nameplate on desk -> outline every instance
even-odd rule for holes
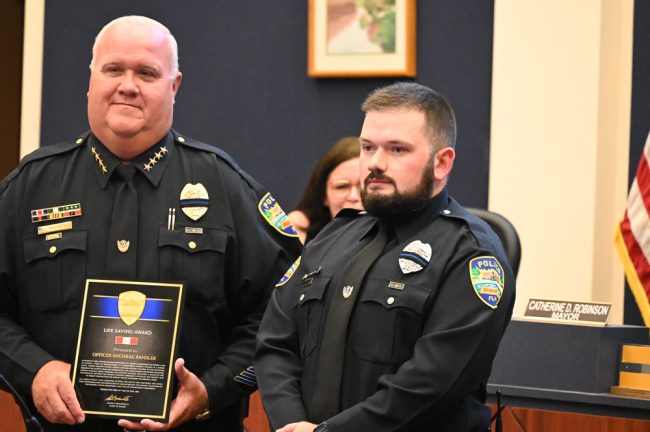
[[[606,325],[609,313],[611,309],[611,304],[607,303],[581,302],[558,300],[536,299],[530,299],[527,304],[524,318],[530,320],[570,324],[576,324],[598,326],[602,326]]]

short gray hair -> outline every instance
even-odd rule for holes
[[[171,52],[170,65],[171,63],[171,74],[174,75],[179,71],[178,50],[178,46],[176,40],[167,27],[155,20],[144,16],[131,15],[129,16],[123,16],[115,19],[104,26],[97,35],[93,44],[92,53],[91,67],[94,67],[95,58],[98,44],[110,28],[117,24],[128,23],[134,25],[146,25],[159,28],[166,36]]]

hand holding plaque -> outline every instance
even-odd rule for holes
[[[178,380],[179,389],[171,407],[168,423],[165,424],[148,419],[137,422],[122,419],[118,421],[118,425],[130,430],[166,430],[174,428],[184,423],[198,418],[203,414],[208,403],[208,396],[206,388],[196,375],[191,372],[185,367],[183,359],[177,359],[174,365],[176,376]]]
[[[176,357],[180,324],[184,295],[183,285],[178,283],[155,283],[89,279],[86,283],[86,288],[73,375],[73,382],[85,415],[139,420],[145,418],[168,422],[172,389],[173,362]]]

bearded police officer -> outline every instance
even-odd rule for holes
[[[255,335],[273,285],[297,256],[301,244],[275,199],[219,149],[195,141],[172,129],[174,97],[181,83],[176,41],[167,28],[150,18],[133,16],[114,19],[98,35],[93,48],[88,95],[88,117],[91,130],[69,143],[43,147],[25,158],[0,186],[0,370],[35,407],[49,430],[142,430],[241,431],[242,403],[256,387],[252,358]],[[86,278],[150,281],[184,281],[187,290],[178,359],[173,365],[178,383],[168,422],[87,419],[70,380],[70,365],[74,358]]]
[[[446,193],[445,185],[454,162],[456,129],[454,112],[445,98],[429,88],[413,83],[398,83],[372,92],[362,106],[366,114],[360,136],[360,174],[364,212],[345,210],[306,247],[298,264],[293,265],[275,290],[259,330],[255,364],[262,397],[272,423],[281,432],[326,431],[338,432],[379,431],[486,431],[490,424],[490,411],[485,402],[486,384],[500,339],[510,319],[515,296],[515,280],[498,237],[485,223],[470,214]]]

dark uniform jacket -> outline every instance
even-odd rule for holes
[[[367,273],[349,323],[342,380],[340,413],[329,419],[314,419],[307,410],[314,393],[314,377],[329,371],[317,369],[316,361],[324,328],[324,306],[329,295],[341,295],[341,287],[331,284],[354,255],[369,242],[367,234],[377,222],[377,218],[345,210],[304,249],[299,268],[286,283],[275,290],[259,330],[255,365],[264,403],[274,428],[295,421],[327,422],[328,431],[485,431],[489,427],[490,411],[485,405],[486,384],[498,345],[511,316],[515,295],[515,280],[500,241],[487,224],[470,214],[443,191],[415,217],[393,223],[395,237]],[[416,250],[424,269],[405,273],[400,266],[400,257],[409,259],[404,250]],[[416,247],[417,241],[431,246],[430,259]]]
[[[187,423],[181,430],[236,430],[241,418],[242,402],[256,387],[254,371],[251,366],[255,334],[274,284],[299,253],[300,245],[279,207],[261,186],[245,173],[222,151],[182,136],[172,130],[158,143],[132,161],[136,167],[135,186],[138,196],[137,281],[185,281],[187,292],[178,354],[186,360],[186,367],[202,380],[208,390],[213,416],[209,421]],[[120,162],[91,134],[84,134],[76,142],[44,147],[29,155],[0,185],[0,371],[29,401],[32,379],[41,366],[54,358],[73,363],[86,278],[116,278],[105,272],[107,249],[117,247],[107,242],[115,196],[121,180],[113,173]],[[186,185],[201,183],[209,195],[207,212],[196,221],[186,216],[180,206],[181,192]],[[81,216],[32,223],[30,211],[77,203],[81,206]],[[37,233],[37,227],[70,220],[73,228],[61,232],[61,238],[50,240]],[[115,420],[89,420],[84,430],[118,430]],[[175,229],[168,228],[170,209],[175,209]],[[188,233],[186,227],[202,228]],[[46,430],[59,430],[52,425]]]

